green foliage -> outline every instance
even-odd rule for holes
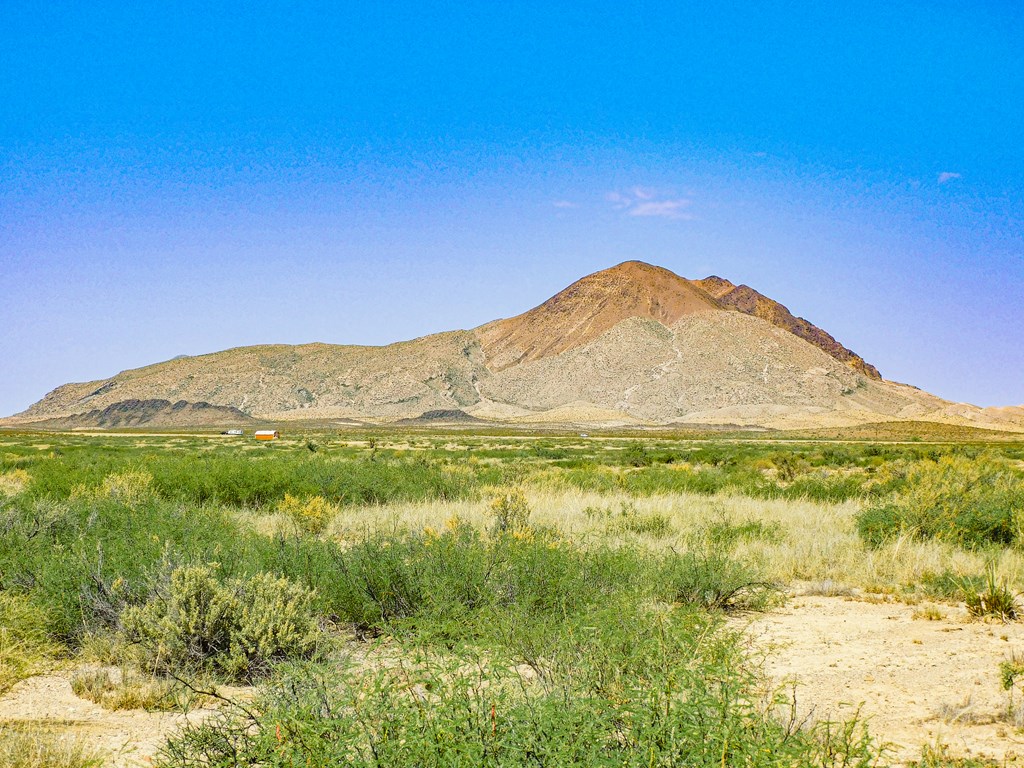
[[[172,570],[166,584],[143,605],[127,607],[121,619],[123,633],[127,641],[138,645],[149,668],[158,671],[178,672],[212,668],[230,679],[249,680],[265,672],[272,661],[290,658],[310,658],[317,652],[320,635],[317,618],[313,610],[313,594],[303,587],[269,574],[258,574],[248,578],[220,579],[211,566],[188,566]]]
[[[1019,535],[1018,521],[1024,510],[1024,479],[992,456],[981,456],[973,459],[962,456],[945,456],[936,461],[926,460],[917,463],[907,471],[902,488],[887,501],[866,508],[857,519],[858,533],[868,545],[877,546],[888,539],[904,534],[949,540],[963,546],[973,547],[1012,543]]]
[[[712,548],[719,550],[732,550],[738,543],[746,541],[780,542],[784,536],[781,526],[777,523],[751,519],[736,523],[724,519],[719,521],[710,523],[697,532],[697,540]]]
[[[994,565],[990,563],[986,571],[983,589],[979,589],[971,585],[965,585],[964,592],[964,600],[969,613],[974,616],[981,617],[990,617],[1005,621],[1015,620],[1018,616],[1017,604],[1014,594],[996,577]]]
[[[217,507],[174,504],[153,496],[133,507],[125,506],[120,499],[91,495],[60,501],[19,497],[5,507],[0,502],[0,589],[22,593],[45,614],[45,630],[53,639],[73,645],[89,631],[117,628],[121,612],[129,605],[142,603],[148,598],[154,576],[168,559],[183,562],[219,562],[225,574],[269,572],[312,587],[328,579],[333,570],[334,544],[305,537],[276,540],[240,529],[231,512]]]
[[[961,600],[970,592],[978,593],[985,590],[985,576],[977,574],[962,574],[947,570],[937,573],[926,573],[922,578],[922,585],[926,593],[935,597],[951,600]]]
[[[630,508],[624,505],[622,511],[612,526],[614,530],[655,538],[663,538],[672,534],[674,530],[670,520],[666,515],[657,512],[641,513],[636,511],[635,507]]]
[[[579,549],[542,530],[526,529],[485,539],[472,527],[453,520],[442,533],[375,535],[337,554],[337,570],[325,599],[331,611],[363,635],[414,632],[448,640],[463,640],[514,631],[516,623],[528,627],[533,623],[579,611],[617,592],[632,592],[653,572],[654,558],[629,549]]]
[[[189,453],[182,455],[169,452],[121,455],[111,450],[75,451],[35,465],[27,491],[37,497],[64,499],[83,489],[94,489],[109,483],[112,476],[126,473],[135,480],[148,475],[148,489],[165,500],[196,504],[217,503],[251,508],[277,504],[287,494],[299,497],[321,496],[336,504],[372,504],[403,500],[468,498],[474,494],[476,485],[471,475],[423,458],[407,459],[355,458],[343,461],[303,448],[302,452],[284,453],[268,450],[256,456],[236,453]],[[144,463],[145,472],[132,468]]]
[[[1014,656],[1011,659],[1002,661],[999,666],[1000,683],[1003,690],[1010,691],[1014,688],[1018,679],[1024,677],[1024,660]]]
[[[779,591],[777,586],[759,579],[752,568],[726,554],[712,551],[695,551],[668,558],[663,565],[662,579],[668,590],[666,597],[672,601],[709,610],[736,611],[764,609],[778,598]]]
[[[289,517],[301,531],[316,534],[322,533],[328,524],[338,513],[339,509],[321,496],[313,496],[300,499],[286,493],[277,507],[277,511]]]
[[[41,670],[43,666],[54,654],[56,649],[46,634],[46,617],[44,612],[23,596],[0,592],[0,695],[21,679]]]
[[[644,467],[649,466],[653,463],[653,459],[642,442],[638,441],[631,441],[625,448],[623,452],[623,461],[626,465],[636,467]]]
[[[665,514],[658,512],[640,512],[632,502],[622,502],[617,512],[611,507],[601,507],[591,506],[584,509],[584,513],[587,517],[606,521],[606,529],[613,533],[626,533],[653,538],[663,538],[671,535],[674,531],[670,518]]]
[[[616,604],[617,613],[596,613],[564,627],[556,656],[538,664],[530,675],[501,656],[457,653],[401,665],[365,666],[353,663],[337,669],[303,666],[284,670],[254,705],[187,726],[169,741],[157,763],[168,768],[225,768],[242,764],[278,768],[301,765],[387,766],[397,768],[430,765],[516,768],[530,766],[769,766],[872,765],[877,760],[861,724],[823,723],[809,730],[781,725],[755,695],[754,674],[742,664],[743,654],[735,637],[688,614],[660,615]],[[408,648],[406,658],[418,657]]]
[[[948,746],[940,743],[936,745],[925,745],[922,749],[920,760],[909,763],[912,768],[995,768],[1001,764],[996,761],[984,758],[957,756],[950,753]]]
[[[856,519],[857,533],[867,546],[875,548],[879,547],[889,540],[906,532],[904,525],[906,515],[904,509],[895,503],[873,504],[865,508],[859,513]]]
[[[530,508],[524,493],[521,488],[516,488],[496,496],[490,502],[489,511],[494,520],[493,531],[498,534],[511,533],[526,530],[529,526]]]

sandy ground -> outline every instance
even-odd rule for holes
[[[778,610],[735,620],[745,633],[769,680],[787,691],[794,690],[800,717],[841,720],[861,714],[877,741],[888,745],[887,762],[901,763],[918,758],[922,746],[944,744],[952,755],[989,758],[1012,765],[1024,765],[1024,734],[1008,713],[1009,695],[1000,686],[999,664],[1015,654],[1024,659],[1024,623],[989,623],[969,619],[962,607],[935,606],[945,617],[934,621],[923,618],[925,607],[893,602],[875,602],[859,598],[798,595]],[[166,735],[183,722],[184,715],[139,711],[110,712],[73,694],[68,671],[24,680],[0,699],[0,722],[19,723],[78,738],[108,756],[107,768],[127,768],[146,765]],[[1024,695],[1016,690],[1014,702],[1024,710]],[[188,717],[202,717],[209,711],[197,710]]]
[[[141,710],[109,711],[74,694],[70,684],[70,672],[32,677],[19,683],[0,699],[0,722],[33,727],[66,738],[78,739],[91,750],[105,756],[104,768],[133,768],[152,764],[149,760],[169,733],[184,721],[185,716],[179,713],[149,712]],[[197,710],[190,713],[189,718],[206,716],[210,710]]]
[[[795,684],[796,699],[801,716],[811,713],[814,719],[846,720],[860,711],[876,741],[889,744],[888,759],[900,763],[918,758],[922,745],[946,744],[951,755],[989,758],[1012,764],[1024,764],[1024,736],[1007,713],[1010,698],[1000,685],[999,664],[1013,655],[1024,656],[1024,625],[971,621],[961,607],[937,606],[947,617],[936,621],[921,618],[922,607],[893,602],[877,603],[846,597],[798,596],[776,611],[746,619],[746,630],[754,649],[768,652],[764,659],[764,670],[776,684]],[[1013,701],[1024,709],[1019,689]]]

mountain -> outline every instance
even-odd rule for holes
[[[75,418],[97,421],[110,408],[133,400],[218,405],[258,419],[397,421],[435,412],[461,412],[477,419],[515,423],[728,424],[779,427],[830,427],[895,420],[920,420],[1024,430],[1024,408],[986,409],[946,401],[912,387],[883,380],[876,368],[821,329],[753,289],[715,276],[690,281],[662,268],[632,260],[581,279],[534,309],[472,329],[446,332],[381,347],[318,344],[253,346],[173,360],[119,373],[106,380],[60,386],[7,424]]]
[[[102,409],[97,408],[84,413],[53,418],[36,422],[36,426],[61,429],[155,427],[240,426],[253,423],[253,418],[233,407],[212,405],[206,402],[190,403],[182,400],[174,403],[164,399],[140,400],[130,399],[114,403]]]

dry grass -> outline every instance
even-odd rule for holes
[[[71,679],[71,687],[76,696],[93,702],[109,710],[124,710],[137,709],[169,711],[186,709],[191,702],[186,694],[171,681],[141,674],[128,669],[103,667],[88,667],[76,671]]]
[[[0,725],[0,764],[6,768],[98,768],[104,763],[99,756],[89,751],[76,740],[66,737],[59,737],[39,728],[19,727],[8,725]]]
[[[713,524],[759,521],[781,532],[779,536],[742,538],[735,543],[735,556],[759,566],[766,577],[785,583],[802,582],[841,585],[844,592],[853,587],[887,594],[922,582],[928,576],[941,573],[982,574],[992,553],[974,553],[944,542],[903,537],[876,549],[865,548],[855,532],[854,519],[861,503],[854,501],[836,504],[786,500],[762,500],[739,496],[662,495],[645,498],[577,491],[526,489],[531,525],[556,528],[564,535],[581,543],[638,544],[656,550],[685,550],[697,530]],[[481,501],[441,501],[358,507],[345,510],[328,524],[324,536],[342,541],[358,541],[373,531],[437,529],[456,516],[485,532],[493,521],[486,498]],[[1019,552],[1006,547],[995,556],[996,577],[1016,591],[1024,587],[1024,560]],[[642,519],[665,518],[667,526],[654,535],[630,531],[630,526],[608,525],[625,508]],[[243,519],[253,528],[269,535],[295,528],[282,515],[258,517],[246,514]]]

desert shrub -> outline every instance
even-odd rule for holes
[[[0,474],[0,496],[14,496],[24,491],[29,484],[31,477],[29,473],[23,468],[16,468]]]
[[[0,695],[18,681],[41,670],[52,657],[57,650],[46,634],[46,617],[42,609],[34,605],[24,596],[0,592]]]
[[[684,466],[673,466],[657,465],[628,472],[623,478],[622,487],[626,492],[639,496],[648,496],[664,493],[692,493],[702,495],[711,495],[730,490],[744,493],[763,484],[763,478],[753,470],[743,471],[727,467],[708,467],[696,469]]]
[[[532,528],[487,539],[469,525],[454,521],[441,532],[403,533],[373,536],[336,554],[336,572],[325,588],[325,607],[365,636],[386,632],[402,635],[412,632],[448,641],[516,634],[549,620],[558,622],[616,594],[650,590],[657,561],[652,555],[628,548],[593,548],[584,550],[560,539],[550,531]]]
[[[328,524],[338,514],[338,508],[321,496],[315,496],[299,498],[287,493],[277,507],[277,511],[289,517],[301,531],[315,534],[322,533]]]
[[[907,764],[911,768],[996,768],[1000,763],[984,757],[972,757],[953,754],[947,745],[940,742],[934,745],[923,745],[921,751],[920,761],[912,761]]]
[[[489,511],[494,521],[493,528],[494,532],[499,534],[523,531],[529,527],[530,508],[524,492],[519,487],[505,493],[495,496],[490,502]]]
[[[864,481],[863,477],[854,475],[825,474],[819,473],[808,473],[798,476],[784,488],[779,491],[777,495],[783,498],[794,499],[805,499],[817,502],[830,503],[838,503],[859,497],[863,494]]]
[[[623,463],[628,466],[637,467],[644,467],[649,466],[653,463],[653,459],[647,449],[641,441],[632,441],[627,445],[623,451],[622,456]]]
[[[31,728],[7,724],[0,724],[0,764],[8,768],[100,768],[103,764],[103,759],[76,741],[61,739],[49,732]]]
[[[321,496],[337,505],[386,503],[399,500],[452,499],[473,497],[478,485],[473,475],[462,468],[423,458],[338,457],[322,451],[311,452],[304,447],[293,452],[261,451],[256,455],[236,450],[207,452],[162,450],[133,451],[118,447],[92,445],[69,447],[56,457],[33,465],[26,492],[37,498],[66,499],[76,492],[123,493],[148,474],[150,491],[166,500],[194,504],[216,503],[252,508],[276,505],[288,493],[297,497]]]
[[[985,590],[985,576],[978,574],[963,574],[945,570],[939,573],[927,572],[921,576],[921,584],[926,594],[939,598],[950,600],[962,600],[968,592],[980,592]]]
[[[778,478],[784,482],[791,482],[803,471],[806,465],[801,457],[789,451],[774,453],[770,458],[771,463],[774,468]]]
[[[1001,686],[1003,690],[1012,691],[1018,680],[1024,677],[1024,660],[1013,654],[1009,660],[1003,660],[999,665],[999,673]]]
[[[711,610],[734,611],[763,609],[779,596],[778,587],[760,578],[751,567],[725,554],[711,550],[697,550],[668,556],[662,564],[660,581],[666,598],[674,602]]]
[[[153,478],[148,472],[137,470],[128,470],[121,472],[113,473],[104,478],[98,490],[99,495],[115,500],[129,507],[134,507],[148,500],[153,492],[152,486]]]
[[[893,503],[886,504],[874,504],[863,509],[856,517],[856,526],[858,535],[868,546],[876,548],[904,532],[905,511],[898,505]]]
[[[1006,585],[997,578],[994,565],[990,563],[986,570],[983,587],[979,589],[972,585],[965,585],[964,592],[964,600],[968,611],[972,616],[996,618],[1003,621],[1010,621],[1018,618],[1017,602],[1014,594]]]
[[[486,581],[492,567],[493,555],[473,527],[455,522],[439,535],[429,530],[423,536],[411,535],[373,536],[336,555],[336,570],[330,607],[342,621],[351,622],[359,633],[374,634],[403,621],[429,625],[442,634],[461,621],[484,600],[488,587]]]
[[[211,668],[230,679],[249,680],[265,672],[272,661],[290,658],[307,658],[316,654],[321,637],[317,618],[313,610],[313,593],[301,586],[270,574],[258,574],[247,578],[219,579],[214,567],[202,565],[176,568],[170,573],[166,583],[144,605],[127,607],[121,619],[124,638],[139,646],[148,668],[157,671],[175,671]]]
[[[476,487],[473,476],[469,473],[421,458],[411,459],[366,458],[343,461],[332,460],[320,452],[314,454],[304,451],[296,455],[270,455],[257,459],[241,456],[162,457],[148,466],[154,477],[155,488],[167,499],[197,503],[209,501],[246,507],[258,507],[277,504],[287,494],[298,497],[321,496],[335,505],[380,504],[396,501],[467,498],[473,495]]]
[[[155,577],[164,571],[164,563],[219,562],[224,575],[270,572],[310,587],[328,583],[334,572],[335,544],[306,536],[273,538],[240,528],[234,513],[221,507],[171,503],[154,496],[134,507],[127,507],[118,500],[93,495],[60,501],[22,495],[9,500],[0,500],[0,590],[18,591],[44,610],[46,631],[54,640],[74,646],[89,632],[116,629],[124,608],[147,601]]]
[[[1018,519],[1024,512],[1024,479],[991,455],[971,459],[963,456],[949,456],[918,462],[907,471],[904,485],[888,501],[867,507],[857,518],[857,531],[866,543],[875,546],[890,538],[907,533],[925,538],[941,538],[968,547],[1012,543],[1018,534]]]
[[[875,756],[861,726],[823,723],[808,730],[785,726],[773,718],[758,696],[754,675],[746,668],[737,638],[686,613],[655,616],[636,608],[617,615],[590,615],[588,623],[572,624],[559,647],[559,658],[550,659],[541,676],[524,675],[507,660],[458,653],[417,663],[367,668],[354,662],[331,668],[305,665],[283,670],[254,705],[189,725],[170,739],[157,763],[168,768],[255,765],[277,768],[299,765],[389,766],[396,768],[450,765],[513,768],[542,765],[555,766],[743,765],[754,766],[870,765]]]

